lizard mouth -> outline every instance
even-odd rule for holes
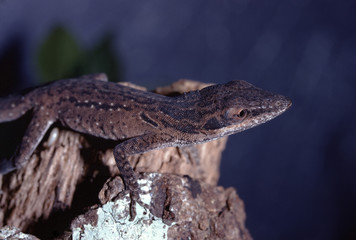
[[[283,96],[279,96],[283,98],[283,100],[279,101],[278,101],[275,103],[280,105],[278,106],[277,106],[280,110],[278,115],[277,116],[281,113],[282,113],[288,109],[292,106],[292,101],[288,98]]]

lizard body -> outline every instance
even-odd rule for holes
[[[213,140],[218,138],[245,130],[263,123],[281,114],[291,105],[291,101],[285,97],[262,90],[244,81],[232,81],[228,83],[215,85],[200,90],[187,93],[174,97],[169,97],[124,86],[111,82],[107,82],[105,74],[95,74],[73,79],[60,80],[37,88],[23,95],[14,95],[0,99],[0,123],[15,120],[31,110],[32,118],[17,151],[10,160],[10,166],[3,163],[3,173],[23,167],[28,160],[48,129],[54,122],[58,121],[64,126],[79,132],[107,139],[116,140],[120,142],[114,149],[114,157],[124,181],[126,188],[130,191],[132,203],[139,201],[137,180],[134,172],[127,159],[128,156],[164,147],[189,145]],[[130,214],[135,215],[134,210]]]

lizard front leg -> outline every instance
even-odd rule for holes
[[[21,143],[18,147],[15,153],[10,160],[11,166],[6,165],[6,169],[0,169],[1,174],[4,174],[13,170],[23,167],[30,158],[32,154],[42,139],[48,129],[55,120],[49,119],[49,115],[41,114],[37,111],[33,113],[33,117],[22,139]],[[4,165],[6,164],[1,164]]]
[[[128,157],[131,155],[137,154],[149,151],[151,150],[168,146],[168,144],[163,145],[168,141],[163,142],[162,137],[152,134],[148,134],[129,139],[119,144],[115,147],[113,152],[116,163],[124,181],[125,187],[130,193],[131,202],[130,207],[130,214],[131,216],[130,221],[134,220],[136,214],[136,210],[135,206],[136,202],[142,204],[139,195],[139,190],[136,173],[135,173],[128,160]]]

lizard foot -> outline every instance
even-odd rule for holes
[[[126,189],[122,191],[114,198],[111,200],[115,201],[119,199],[123,199],[128,197],[126,196],[129,195],[130,202],[129,209],[130,218],[129,221],[134,221],[134,218],[135,220],[137,214],[136,209],[136,205],[137,203],[143,206],[141,200],[138,198],[137,200],[137,195],[128,189]]]
[[[130,217],[129,221],[134,221],[135,218],[137,214],[136,211],[136,207],[138,203],[144,210],[143,214],[146,214],[150,211],[146,210],[149,209],[149,206],[141,201],[141,199],[133,200],[131,197],[130,210]]]
[[[135,220],[137,214],[136,211],[136,201],[131,198],[130,207],[130,217],[129,221],[134,221],[134,218]]]

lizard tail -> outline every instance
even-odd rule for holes
[[[0,123],[10,121],[17,119],[23,115],[29,110],[33,107],[28,104],[28,103],[23,95],[11,95],[5,98],[0,98]]]

